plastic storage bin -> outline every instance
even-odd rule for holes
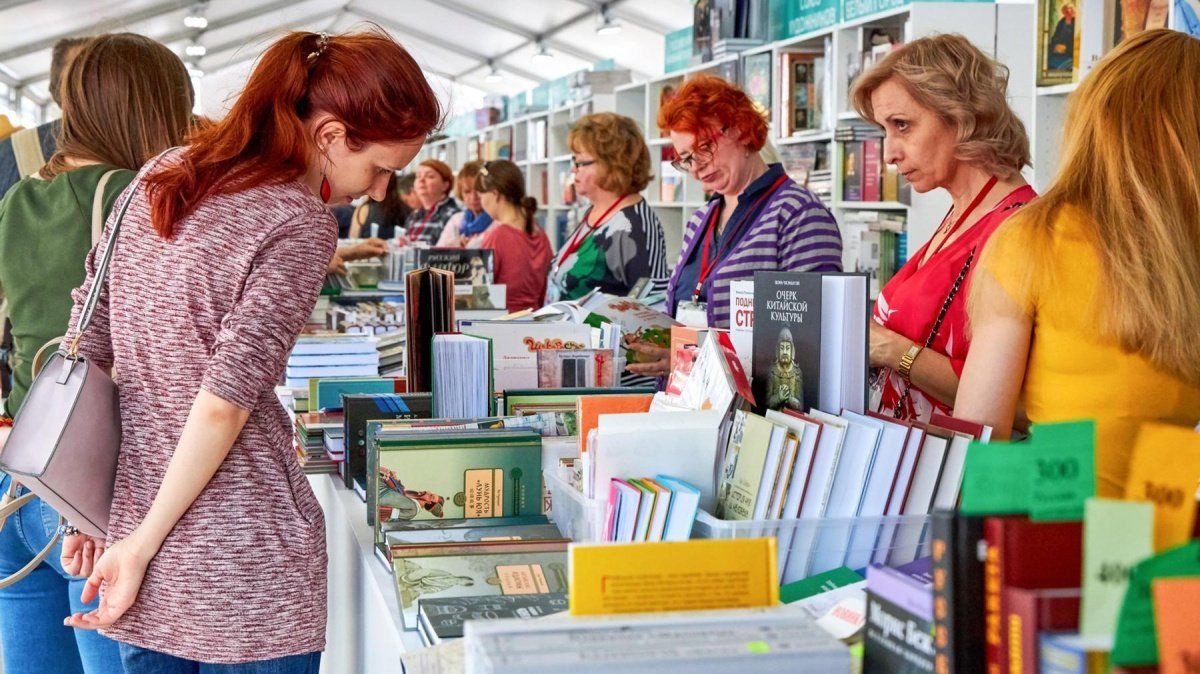
[[[727,521],[700,510],[693,528],[692,537],[721,539],[775,537],[779,556],[778,565],[781,583],[791,582],[842,566],[857,570],[874,563],[895,566],[907,563],[929,553],[929,515],[775,520]],[[559,473],[546,473],[545,478],[552,496],[552,518],[563,535],[576,541],[594,542],[602,540],[606,511],[606,502],[586,498]]]

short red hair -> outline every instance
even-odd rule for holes
[[[221,120],[194,133],[180,161],[156,171],[147,178],[153,228],[164,238],[171,239],[176,223],[194,211],[200,202],[211,195],[235,193],[265,184],[286,183],[306,174],[313,144],[305,122],[318,113],[328,113],[345,125],[348,145],[353,149],[369,143],[410,141],[424,138],[442,122],[442,108],[413,56],[378,26],[369,31],[329,37],[311,32],[291,32],[266,49],[230,112]]]
[[[765,145],[768,129],[767,120],[755,107],[749,97],[740,89],[721,78],[706,74],[696,74],[689,78],[669,101],[660,108],[656,123],[663,132],[673,131],[693,134],[699,140],[714,140],[724,128],[733,138],[740,138],[742,145],[753,152],[758,152]]]

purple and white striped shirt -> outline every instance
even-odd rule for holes
[[[832,213],[812,192],[788,178],[761,210],[758,216],[713,270],[708,282],[707,308],[708,326],[719,328],[729,328],[730,282],[737,280],[749,280],[759,271],[842,271],[842,244],[839,229]],[[702,240],[703,231],[711,212],[723,202],[718,196],[696,211],[686,224],[681,257],[673,272],[668,289],[668,305],[673,313],[679,301],[689,300],[692,288],[679,288],[679,274]]]

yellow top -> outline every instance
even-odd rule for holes
[[[1100,260],[1094,247],[1085,238],[1081,211],[1064,209],[1058,216],[1050,249],[1031,256],[1030,251],[1039,251],[1019,216],[1002,226],[992,238],[981,268],[999,281],[1005,291],[1033,317],[1033,333],[1021,400],[1031,421],[1039,423],[1092,418],[1096,421],[1096,453],[1097,495],[1111,498],[1124,496],[1131,454],[1139,426],[1149,420],[1192,426],[1200,420],[1200,389],[1153,365],[1141,354],[1124,351],[1114,340],[1099,336],[1093,306],[1102,311],[1106,303],[1096,295],[1100,279]],[[1048,260],[1047,266],[1030,277],[1030,266],[1037,260]]]

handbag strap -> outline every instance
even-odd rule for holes
[[[125,215],[140,185],[139,179],[130,190],[109,233],[101,259],[96,268],[92,285],[80,316],[76,336],[69,347],[69,354],[73,359],[77,354],[78,345],[82,335],[90,324],[99,297],[107,280],[108,270],[110,265],[118,234]]]
[[[27,576],[45,561],[62,538],[65,531],[65,522],[61,516],[58,529],[41,551],[23,567],[9,576],[0,579],[0,589],[10,586]],[[0,531],[10,516],[37,497],[34,493],[28,492],[20,496],[16,496],[17,485],[14,479],[10,484],[8,490],[0,500]]]
[[[924,343],[923,348],[930,348],[940,332],[940,328],[972,265],[976,250],[973,246],[969,252],[964,264],[941,306],[928,336]],[[906,380],[904,389],[893,410],[894,417],[900,419],[903,415],[903,411],[911,392],[911,382]]]
[[[110,179],[120,169],[113,169],[103,174],[98,183],[94,195],[91,216],[91,240],[93,248],[99,242],[103,234],[104,216],[103,207],[105,190],[106,186]]]

